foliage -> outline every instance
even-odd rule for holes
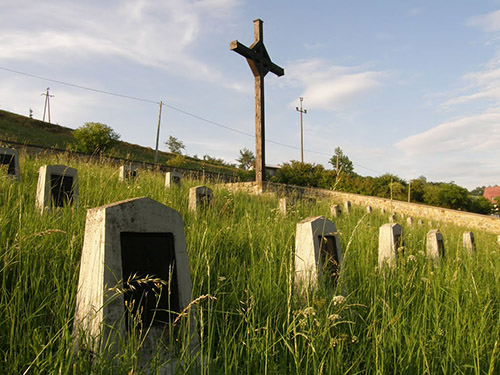
[[[325,171],[322,165],[306,163],[302,163],[294,160],[289,163],[284,163],[282,167],[276,171],[276,176],[272,177],[272,181],[280,183],[304,186],[317,187],[323,186]]]
[[[469,208],[468,210],[475,213],[483,214],[488,215],[492,213],[494,207],[490,200],[482,196],[472,196],[470,202]]]
[[[243,148],[243,150],[239,150],[240,155],[241,156],[235,160],[240,164],[237,166],[241,169],[247,170],[254,165],[255,159],[254,153],[250,150],[246,148]]]
[[[343,173],[348,174],[352,174],[354,171],[353,163],[350,160],[347,155],[345,155],[340,147],[335,147],[334,154],[328,162],[333,166],[333,170],[338,174]]]
[[[484,191],[486,186],[481,186],[483,187],[477,187],[474,189],[470,191],[470,195],[477,196],[482,196],[484,195]]]
[[[165,164],[169,166],[182,168],[187,166],[187,160],[185,156],[179,154],[174,157],[168,160]]]
[[[168,139],[165,143],[171,153],[180,154],[182,154],[182,150],[185,150],[185,146],[183,142],[175,137],[174,138],[171,134]]]
[[[87,153],[97,153],[104,152],[115,145],[120,138],[120,135],[115,132],[112,128],[104,124],[96,122],[86,122],[84,125],[76,129],[73,133],[75,138],[78,142],[77,148],[81,151]]]

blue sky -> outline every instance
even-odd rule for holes
[[[431,181],[454,182],[468,188],[500,184],[500,0],[464,1],[348,1],[174,0],[74,1],[52,0],[41,2],[0,0],[0,109],[27,115],[31,107],[35,118],[42,119],[44,99],[40,94],[51,87],[51,116],[54,123],[76,128],[88,121],[103,122],[115,129],[125,141],[151,147],[155,144],[159,100],[163,102],[161,144],[171,135],[185,142],[187,154],[201,157],[206,154],[233,162],[244,147],[254,150],[254,107],[253,76],[244,58],[229,50],[229,43],[236,39],[248,46],[253,42],[253,20],[260,17],[264,22],[264,41],[272,60],[285,69],[285,75],[279,78],[270,73],[266,77],[266,139],[266,163],[275,164],[300,159],[299,97],[304,97],[304,159],[330,168],[328,161],[338,145],[354,163],[356,172],[362,175],[393,173],[405,179],[424,176]],[[12,70],[77,85],[146,100],[134,100],[81,89],[16,73]]]

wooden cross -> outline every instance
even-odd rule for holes
[[[256,177],[256,181],[260,190],[262,190],[265,177],[265,128],[264,105],[264,77],[269,71],[279,76],[284,76],[284,69],[273,63],[270,58],[263,43],[263,21],[257,18],[254,22],[254,42],[249,48],[243,45],[236,40],[230,43],[230,49],[245,57],[255,78],[255,120],[256,142],[255,165]]]

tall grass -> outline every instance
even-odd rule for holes
[[[333,219],[339,231],[344,257],[342,275],[337,286],[322,282],[319,288],[304,294],[295,293],[293,282],[295,224],[307,216],[328,215],[331,202],[321,201],[314,205],[300,203],[285,217],[278,211],[278,197],[269,195],[251,196],[214,185],[214,206],[203,213],[188,212],[188,188],[202,183],[198,181],[183,181],[182,187],[164,188],[164,175],[143,170],[136,181],[118,183],[118,168],[96,162],[86,163],[63,156],[43,155],[37,157],[21,155],[21,183],[0,178],[0,373],[13,374],[136,374],[142,371],[137,361],[137,346],[124,342],[121,354],[86,354],[73,351],[73,319],[86,209],[134,197],[147,196],[181,212],[184,221],[193,288],[193,299],[202,296],[193,306],[201,341],[197,372],[219,374],[365,374],[500,374],[500,249],[493,234],[475,232],[477,251],[471,256],[462,247],[462,232],[468,228],[439,225],[445,239],[446,257],[436,264],[425,257],[425,236],[430,227],[409,226],[402,220],[406,245],[404,257],[395,269],[377,267],[378,229],[389,217],[376,212],[367,215],[362,207],[354,207],[352,213]],[[41,216],[35,208],[35,195],[38,169],[42,164],[66,164],[79,170],[80,202],[78,207],[68,207]]]

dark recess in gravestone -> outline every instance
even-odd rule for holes
[[[158,278],[167,282],[162,287],[160,298],[156,298],[161,291],[154,282],[139,282],[131,281],[132,291],[129,286],[125,285],[126,292],[124,300],[130,304],[134,300],[132,314],[136,315],[138,310],[141,311],[141,319],[144,327],[166,325],[174,321],[180,312],[179,301],[179,291],[176,273],[174,235],[170,233],[146,233],[120,232],[123,280],[125,284],[132,276],[134,280],[147,278]],[[126,314],[126,326],[129,330],[128,314]],[[171,285],[168,284],[171,279]]]
[[[66,204],[72,204],[73,200],[73,176],[68,176],[56,174],[51,174],[50,179],[50,186],[51,196],[53,200],[55,207],[62,207]]]
[[[4,154],[0,154],[0,164],[3,165],[8,165],[7,174],[11,175],[15,175],[16,174],[15,161],[15,157],[14,155]]]
[[[444,258],[445,254],[445,249],[444,242],[442,238],[441,238],[437,240],[438,248],[438,252],[440,257]]]
[[[320,245],[320,251],[321,263],[323,268],[324,274],[329,276],[334,280],[336,280],[338,276],[339,270],[339,259],[338,250],[336,247],[336,240],[335,236],[318,236],[318,240]]]

